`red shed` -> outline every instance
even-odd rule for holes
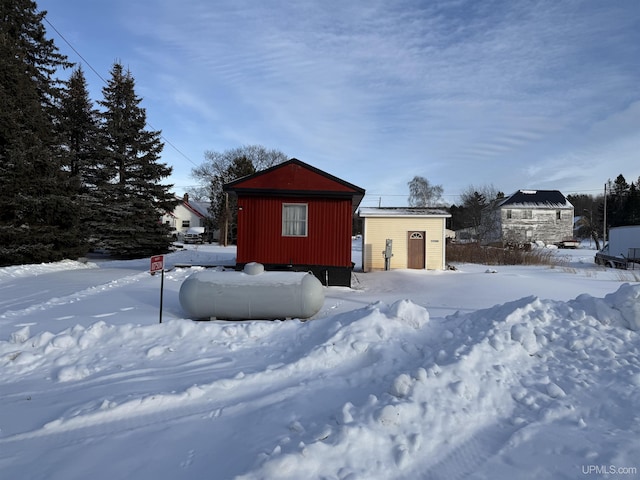
[[[222,190],[237,195],[238,204],[237,227],[237,267],[241,268],[248,262],[258,262],[264,264],[266,269],[275,270],[312,271],[324,284],[349,286],[353,267],[351,256],[352,217],[364,195],[365,190],[294,158],[270,168],[225,184]]]

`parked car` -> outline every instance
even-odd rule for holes
[[[199,244],[203,243],[204,235],[205,231],[204,227],[190,227],[183,235],[183,243],[188,244],[188,243]]]
[[[559,248],[571,249],[575,249],[580,247],[580,241],[576,239],[570,238],[561,241],[556,244]]]

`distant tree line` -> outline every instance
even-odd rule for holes
[[[582,237],[590,237],[596,241],[596,247],[600,248],[599,239],[604,238],[605,217],[607,230],[612,227],[628,225],[640,225],[640,178],[635,182],[628,183],[623,175],[619,174],[614,181],[608,180],[606,184],[606,200],[605,193],[594,195],[580,194],[568,195],[568,200],[574,205],[576,217],[579,217],[578,224],[578,235]]]
[[[146,129],[146,111],[140,106],[141,98],[136,95],[134,77],[118,63],[114,63],[97,110],[90,99],[83,71],[60,54],[53,41],[47,38],[43,22],[47,12],[39,12],[33,0],[13,0],[0,2],[0,128],[0,266],[15,264],[55,261],[66,258],[77,258],[95,247],[122,257],[136,257],[166,252],[170,244],[167,228],[160,223],[162,213],[173,210],[176,203],[170,191],[173,186],[160,183],[171,174],[171,168],[159,161],[163,145],[160,132]],[[67,80],[58,79],[59,72],[71,68],[72,72]]]
[[[621,173],[614,181],[608,180],[606,184],[606,203],[604,193],[596,195],[582,194],[570,194],[566,196],[574,207],[574,214],[577,219],[577,235],[582,238],[591,238],[596,242],[596,247],[600,249],[600,241],[603,237],[605,221],[605,203],[606,205],[606,224],[607,230],[612,227],[627,225],[640,225],[640,178],[635,182],[628,183]],[[473,231],[476,239],[481,240],[485,234],[496,227],[486,220],[492,216],[486,215],[486,211],[504,197],[504,193],[489,185],[478,187],[471,185],[460,196],[460,204],[450,206],[448,211],[452,214],[450,227],[454,230],[469,229]]]

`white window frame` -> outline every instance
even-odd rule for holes
[[[308,237],[308,203],[282,203],[282,236],[287,237]],[[302,216],[298,218],[293,218],[295,211],[304,212]],[[303,210],[299,209],[303,206]],[[291,207],[296,207],[295,209]]]

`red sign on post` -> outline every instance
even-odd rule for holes
[[[156,256],[152,256],[150,262],[150,273],[154,274],[154,273],[159,271],[163,271],[164,267],[164,256],[162,255],[158,255]]]
[[[151,275],[155,275],[159,270],[161,273],[160,302],[159,323],[162,323],[162,315],[163,295],[164,273],[164,256],[162,255],[151,256],[150,263],[150,271]]]

